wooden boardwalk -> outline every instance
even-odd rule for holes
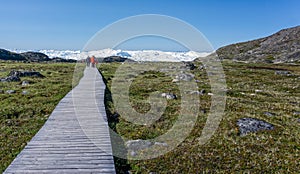
[[[21,152],[6,170],[4,173],[91,173],[115,173],[114,161],[113,160],[111,143],[104,105],[104,99],[105,85],[100,74],[96,68],[85,68],[84,76],[80,81],[79,85],[66,95],[57,106],[45,124]]]

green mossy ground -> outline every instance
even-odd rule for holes
[[[262,173],[297,173],[300,169],[299,157],[300,145],[300,124],[298,120],[300,116],[293,113],[300,110],[300,65],[274,64],[249,64],[224,61],[223,66],[226,77],[227,89],[227,101],[224,115],[219,127],[212,138],[204,145],[200,145],[198,141],[207,118],[207,113],[199,112],[198,119],[190,135],[174,150],[159,157],[151,160],[127,161],[115,158],[117,169],[121,173],[128,169],[133,173],[148,173],[152,172],[159,173],[231,173],[239,172]],[[118,121],[114,120],[110,121],[110,126],[118,132],[129,139],[149,139],[163,134],[172,127],[177,118],[180,104],[180,99],[168,101],[168,106],[161,118],[151,126],[140,126],[128,122],[121,116]],[[143,113],[149,110],[149,105],[145,101],[151,91],[170,92],[178,95],[179,91],[176,84],[172,83],[172,78],[158,71],[144,73],[135,78],[130,88],[130,98],[131,106],[139,112]],[[237,120],[245,117],[249,117],[261,119],[274,125],[275,129],[271,131],[262,131],[241,137],[236,124]],[[110,91],[112,80],[116,71],[120,64],[116,63],[101,64],[99,69],[103,75],[108,87],[106,94],[106,104],[108,116],[117,112],[112,101]],[[194,69],[192,72],[199,81],[198,86],[200,90],[203,89],[210,93],[210,85],[205,70]],[[200,96],[200,103],[199,110],[205,110],[209,113],[210,103],[210,96],[206,94]],[[279,75],[275,74],[276,69],[281,69],[291,71],[293,76]],[[267,116],[263,112],[272,112],[275,116]],[[199,67],[200,63],[194,63]]]
[[[46,77],[45,78],[21,77],[21,82],[0,82],[0,90],[3,90],[0,94],[0,172],[3,172],[5,169],[25,146],[43,125],[60,100],[72,89],[72,82],[77,83],[80,76],[82,76],[82,73],[74,73],[78,76],[74,76],[74,82],[73,79],[75,64],[63,63],[24,63],[0,62],[0,78],[6,77],[11,70],[37,71]],[[7,95],[6,90],[15,90],[17,93]],[[28,81],[31,83],[27,86],[22,86],[22,81]],[[76,69],[78,72],[82,71],[82,66],[78,65]],[[26,95],[22,94],[23,91],[28,91]]]

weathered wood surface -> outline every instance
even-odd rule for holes
[[[9,166],[4,173],[92,173],[115,173],[115,168],[112,153],[112,149],[104,104],[104,99],[105,85],[100,74],[96,68],[86,68],[83,77],[78,85],[64,97],[56,107],[45,124]]]

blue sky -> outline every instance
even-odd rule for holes
[[[0,48],[15,49],[55,49],[59,50],[70,49],[82,49],[88,40],[98,31],[102,29],[106,26],[120,19],[135,15],[148,14],[159,14],[171,16],[182,20],[192,25],[202,32],[210,42],[215,49],[225,45],[267,36],[281,29],[299,25],[300,23],[300,15],[299,10],[300,4],[300,0],[202,0],[100,0],[1,0],[0,11]],[[147,42],[158,47],[157,43],[167,44],[163,40],[155,43],[155,39],[148,39]],[[143,46],[141,41],[137,41],[138,45],[137,49],[141,49]],[[130,49],[134,49],[132,43]]]

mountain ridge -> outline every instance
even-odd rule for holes
[[[232,44],[222,47],[216,50],[216,52],[221,60],[226,59],[237,61],[255,62],[276,63],[285,63],[300,62],[300,26],[295,26],[295,27],[283,29],[269,36],[249,41]]]

